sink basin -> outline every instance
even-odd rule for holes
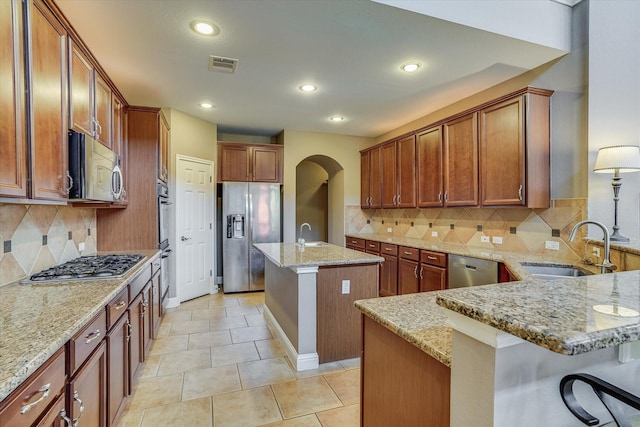
[[[539,279],[552,280],[573,277],[579,277],[592,274],[591,272],[586,271],[574,266],[547,264],[537,264],[537,265],[521,264],[525,269],[530,272],[533,277]]]
[[[304,247],[315,247],[328,246],[329,244],[330,243],[319,241],[313,241],[311,242],[306,242],[304,243]]]

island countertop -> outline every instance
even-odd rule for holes
[[[550,281],[535,280],[448,290],[438,294],[436,301],[439,305],[485,324],[560,354],[575,355],[626,343],[640,340],[640,270],[609,274],[588,276]]]
[[[159,251],[153,250],[134,251],[146,257],[122,278],[42,284],[29,284],[23,285],[18,282],[0,287],[0,402],[2,401],[99,312],[105,310],[105,306],[144,268],[159,256]]]
[[[309,246],[303,248],[293,243],[260,243],[253,246],[259,250],[271,261],[276,265],[280,267],[290,268],[303,267],[313,267],[335,265],[366,264],[383,262],[385,259],[379,256],[353,250],[327,243],[325,243],[320,246]]]

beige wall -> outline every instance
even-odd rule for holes
[[[305,132],[290,130],[285,130],[278,137],[278,142],[284,144],[284,157],[283,238],[284,242],[293,242],[297,239],[296,220],[296,167],[301,161],[313,156],[326,156],[332,158],[341,166],[343,171],[329,171],[330,181],[329,189],[330,193],[329,242],[340,245],[344,244],[344,206],[350,204],[358,204],[360,199],[360,157],[359,150],[372,145],[375,141],[371,138],[358,137],[334,134]]]
[[[329,177],[327,171],[320,165],[312,161],[305,160],[298,165],[296,169],[296,229],[299,230],[301,224],[308,223],[311,227],[311,232],[305,228],[304,237],[306,241],[326,241],[328,237],[327,223],[328,221],[328,181]]]

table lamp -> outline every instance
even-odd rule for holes
[[[614,173],[612,184],[614,195],[614,221],[613,232],[610,237],[610,241],[627,242],[631,239],[620,235],[618,223],[618,209],[619,193],[621,185],[621,180],[620,173],[640,171],[640,147],[632,145],[621,145],[600,148],[594,168],[594,172],[601,173]]]

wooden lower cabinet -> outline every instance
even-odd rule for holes
[[[363,353],[361,361],[361,426],[372,427],[404,426],[421,427],[448,427],[450,423],[450,368],[430,356],[363,314]]]
[[[127,312],[116,323],[107,335],[106,339],[107,345],[108,368],[107,372],[108,378],[107,391],[108,395],[107,410],[107,424],[111,426],[115,424],[120,415],[129,392],[129,378],[128,367],[129,345],[129,336],[130,324]]]
[[[152,304],[152,290],[151,281],[147,283],[141,294],[143,298],[142,305],[142,326],[141,324],[143,343],[143,361],[146,359],[152,342],[152,324],[153,320],[151,304]]]
[[[447,281],[446,268],[439,267],[427,264],[420,263],[420,292],[425,292],[437,290],[442,290],[446,289]]]
[[[159,270],[153,275],[150,288],[151,293],[150,300],[150,311],[149,315],[150,321],[150,331],[152,339],[156,338],[158,329],[161,322],[162,313],[161,294],[161,274]]]
[[[386,260],[381,264],[380,275],[380,287],[379,296],[383,297],[386,296],[393,296],[398,294],[398,259],[396,256],[388,255],[381,253],[380,255]]]
[[[107,402],[107,389],[106,385],[107,377],[107,360],[106,343],[103,341],[95,351],[75,374],[67,385],[67,407],[66,412],[68,417],[79,425],[85,426],[100,427],[106,426],[107,420],[106,414]]]
[[[130,305],[129,312],[129,320],[131,325],[129,333],[130,334],[129,349],[129,392],[131,393],[134,382],[141,370],[144,359],[144,339],[143,328],[144,310],[142,302],[143,298],[142,293],[137,296]]]
[[[416,261],[400,258],[398,261],[398,295],[402,295],[412,293],[416,293],[420,291],[420,286],[418,274],[419,263]]]

